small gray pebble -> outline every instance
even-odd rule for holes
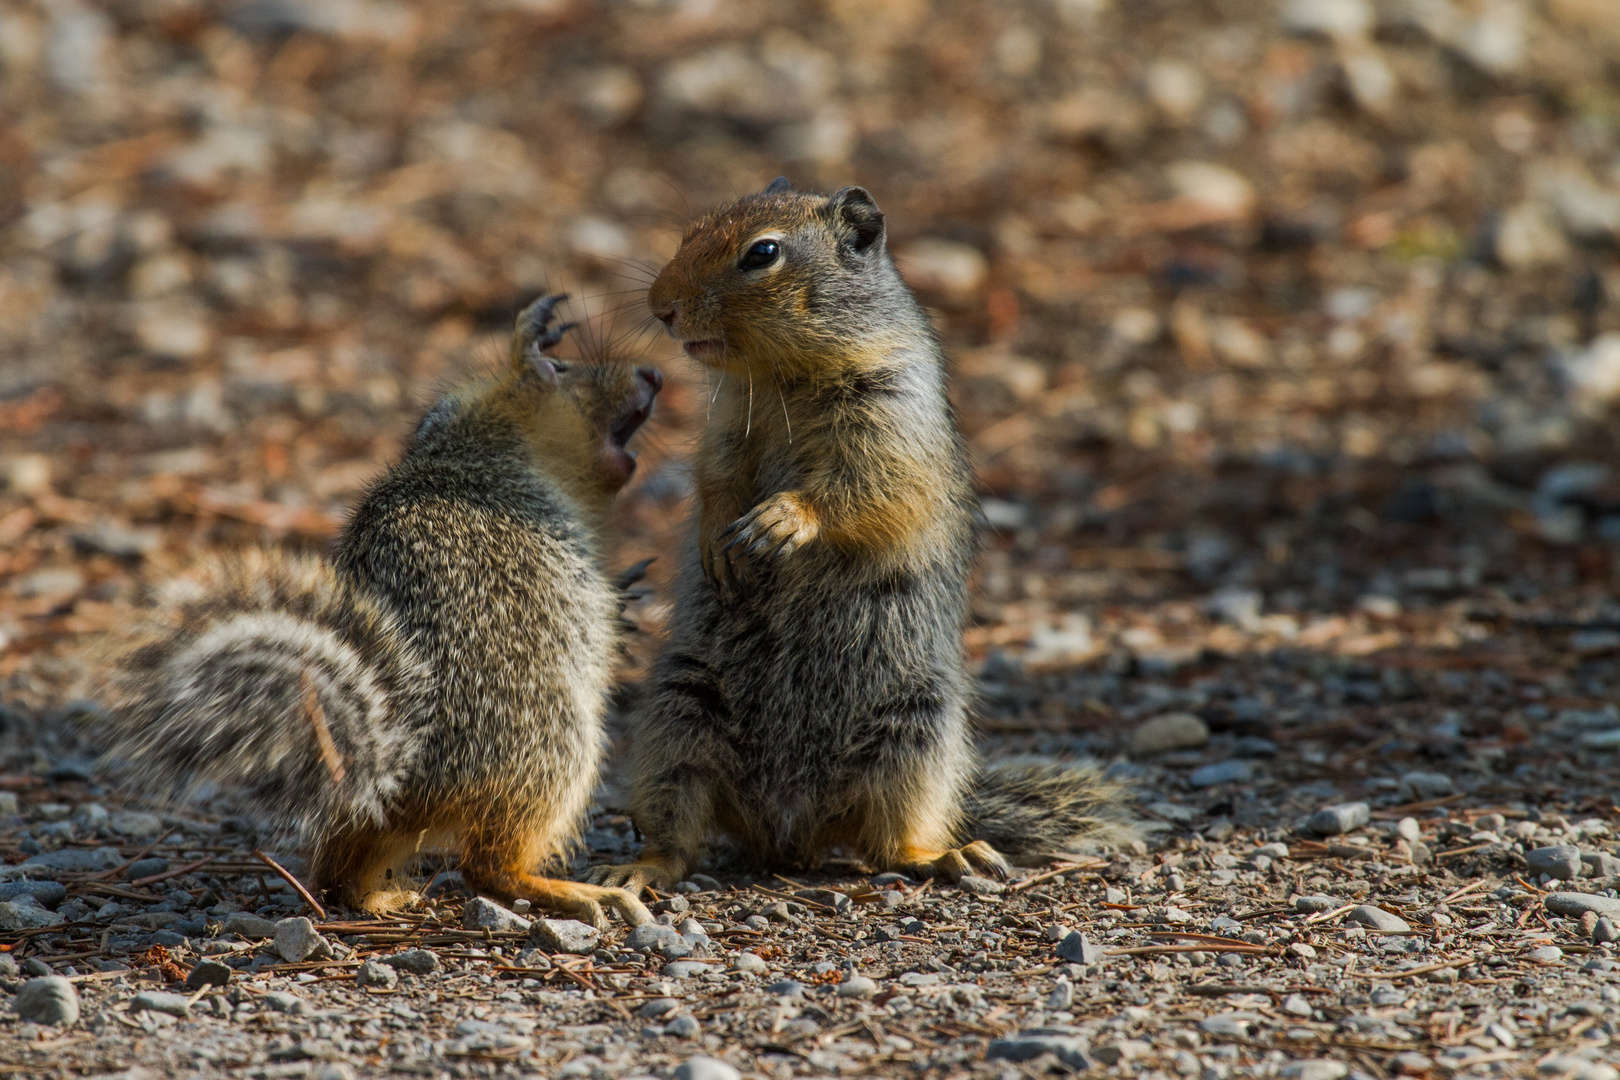
[[[1308,822],[1309,830],[1321,836],[1341,835],[1362,827],[1370,821],[1370,808],[1366,802],[1356,802],[1326,807],[1312,814]]]
[[[271,1008],[277,1011],[292,1014],[301,1014],[306,1012],[308,1008],[307,1002],[293,994],[283,991],[271,991],[263,996],[261,1000]]]
[[[690,1015],[683,1015],[675,1018],[664,1027],[665,1034],[679,1038],[690,1039],[695,1039],[701,1034],[701,1026],[698,1020]]]
[[[151,857],[136,861],[130,865],[126,872],[127,879],[134,881],[166,872],[170,867],[169,860],[161,857]]]
[[[643,1019],[660,1019],[677,1010],[681,1004],[676,998],[664,997],[646,1001],[637,1010],[636,1015]]]
[[[72,983],[59,975],[29,979],[18,993],[14,1002],[15,1011],[23,1020],[41,1024],[69,1026],[77,1022],[80,1016],[80,1002]]]
[[[518,915],[507,908],[485,897],[472,897],[463,908],[463,928],[470,930],[490,930],[496,932],[520,931],[525,933],[531,929],[531,920]]]
[[[243,912],[236,912],[228,915],[221,927],[221,933],[228,935],[233,935],[249,940],[260,940],[273,937],[276,932],[276,925],[274,921]]]
[[[1235,758],[1224,761],[1208,764],[1193,770],[1188,776],[1188,785],[1200,789],[1226,783],[1238,783],[1247,782],[1253,778],[1253,766],[1249,760]]]
[[[700,1055],[689,1058],[676,1067],[673,1074],[673,1080],[741,1080],[741,1075],[737,1069],[723,1061],[715,1058]]]
[[[717,967],[701,961],[691,960],[674,960],[664,965],[661,974],[671,978],[688,978],[705,975],[710,972],[718,970]]]
[[[577,920],[540,918],[536,920],[530,931],[530,937],[538,946],[549,951],[581,955],[587,955],[595,951],[600,944],[600,932],[594,927]]]
[[[58,881],[23,881],[0,883],[0,901],[14,901],[20,896],[30,896],[42,907],[54,909],[66,898],[67,887]]]
[[[974,895],[985,896],[999,895],[1005,892],[1006,886],[1000,882],[991,879],[973,875],[964,875],[957,881],[957,887],[963,891]]]
[[[440,961],[437,955],[430,951],[418,948],[403,951],[384,958],[381,962],[414,975],[423,976],[436,972],[440,967]]]
[[[375,987],[383,989],[391,989],[398,985],[399,978],[398,971],[393,967],[375,960],[367,960],[361,965],[356,974],[356,985],[363,987]]]
[[[1620,918],[1620,899],[1593,894],[1574,892],[1550,893],[1542,899],[1547,912],[1567,917],[1577,918],[1589,911],[1613,918]]]
[[[1348,920],[1366,926],[1384,933],[1393,933],[1409,931],[1411,927],[1403,918],[1373,905],[1363,904],[1352,910],[1348,915]]]
[[[732,970],[740,972],[754,974],[763,974],[768,971],[768,966],[765,960],[752,952],[741,952],[733,959]]]
[[[1319,895],[1302,896],[1295,899],[1294,906],[1296,911],[1305,914],[1319,913],[1333,910],[1341,906],[1339,901],[1331,896]]]
[[[49,910],[36,902],[32,896],[25,895],[14,901],[0,901],[0,930],[13,931],[36,929],[59,925],[68,920],[64,914]]]
[[[228,965],[216,959],[203,959],[198,962],[188,974],[185,983],[187,989],[193,992],[205,986],[226,986],[233,971]]]
[[[1547,875],[1558,880],[1573,880],[1580,876],[1583,866],[1579,849],[1576,845],[1554,845],[1532,849],[1524,855],[1529,869],[1533,875]]]
[[[1050,1053],[1070,1069],[1085,1070],[1092,1066],[1088,1056],[1086,1040],[1078,1036],[1043,1030],[1034,1030],[994,1039],[989,1045],[986,1057],[991,1060],[1028,1061]]]
[[[277,921],[273,949],[288,963],[300,963],[311,957],[324,958],[331,955],[330,945],[314,928],[311,921],[304,917],[293,917]]]
[[[837,986],[836,993],[837,997],[848,998],[865,999],[873,996],[877,993],[878,985],[874,980],[860,975],[852,975]]]
[[[1085,965],[1096,964],[1103,959],[1102,948],[1091,942],[1082,932],[1070,930],[1058,944],[1057,953],[1060,959],[1073,963]]]
[[[183,1018],[190,1016],[191,1006],[188,996],[184,995],[159,991],[146,991],[136,995],[131,1005],[131,1012],[152,1011]]]
[[[846,913],[853,907],[853,902],[847,893],[841,891],[829,889],[804,889],[796,892],[795,896],[800,899],[831,908],[836,913]]]

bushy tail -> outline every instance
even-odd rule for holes
[[[969,839],[985,841],[1005,855],[1042,858],[1076,851],[1097,843],[1123,843],[1135,838],[1138,830],[1125,805],[1125,791],[1120,784],[1105,778],[1094,764],[1062,765],[1049,762],[1013,759],[981,766],[966,797],[964,830]]]
[[[431,677],[384,609],[317,558],[253,551],[220,566],[220,584],[203,599],[181,605],[172,624],[145,634],[124,648],[115,665],[116,706],[109,757],[126,761],[138,786],[175,795],[208,782],[243,789],[279,824],[296,826],[312,841],[348,824],[379,822],[416,750],[422,706]]]

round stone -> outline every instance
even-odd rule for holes
[[[41,1024],[69,1026],[77,1022],[80,1016],[79,998],[71,982],[62,976],[49,976],[30,979],[17,994],[14,1004],[15,1011],[23,1020]]]

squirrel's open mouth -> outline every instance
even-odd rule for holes
[[[618,448],[623,449],[631,438],[650,416],[654,404],[650,396],[644,405],[624,415],[615,422],[610,429],[610,437]]]
[[[656,398],[663,385],[663,378],[656,369],[644,367],[636,369],[635,374],[637,389],[634,406],[616,418],[609,428],[609,436],[616,448],[623,450],[629,440],[651,415]]]

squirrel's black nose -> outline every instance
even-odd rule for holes
[[[672,326],[676,312],[673,306],[667,309],[654,311],[655,316],[667,326]]]
[[[664,381],[660,371],[654,368],[648,367],[638,367],[636,371],[636,376],[650,387],[655,394],[661,390]]]

